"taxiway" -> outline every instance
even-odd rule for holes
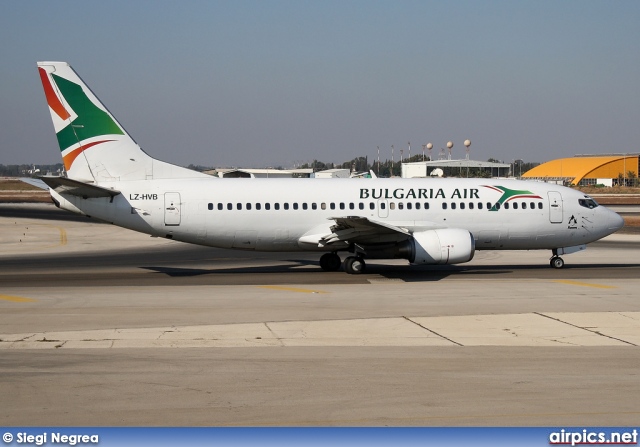
[[[404,262],[371,263],[367,274],[358,276],[320,270],[316,255],[294,253],[266,254],[194,247],[139,234],[65,214],[45,205],[0,208],[0,364],[3,425],[554,425],[635,425],[638,420],[640,309],[636,293],[640,285],[640,237],[620,234],[591,245],[585,252],[567,256],[564,270],[550,269],[546,252],[479,252],[471,263],[459,266],[411,267]]]

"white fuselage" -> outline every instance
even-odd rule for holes
[[[500,179],[239,179],[194,178],[111,182],[99,184],[122,192],[111,201],[107,198],[83,199],[79,197],[53,195],[62,200],[62,206],[126,228],[156,236],[208,246],[266,251],[329,251],[333,249],[302,241],[306,235],[330,234],[336,217],[361,216],[373,221],[401,228],[411,233],[443,228],[456,228],[468,230],[476,240],[476,249],[552,249],[587,244],[614,232],[622,226],[622,219],[615,213],[601,206],[585,206],[585,195],[578,191],[552,184]],[[504,194],[507,189],[513,194],[508,197]],[[502,200],[499,209],[494,205]]]

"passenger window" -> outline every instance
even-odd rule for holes
[[[447,204],[448,203],[444,202],[442,204],[442,209],[445,210],[447,209]]]
[[[326,210],[326,203],[321,203],[321,208],[322,210]]]
[[[274,208],[275,210],[279,210],[280,208],[280,204],[278,203],[274,203]]]
[[[289,208],[289,203],[284,203],[284,210],[288,210]]]
[[[305,210],[309,209],[308,208],[308,207],[307,203],[303,203],[302,205],[302,209]]]
[[[349,205],[349,209],[354,210],[355,208],[355,207],[354,203],[350,203]]]
[[[261,210],[261,203],[256,203],[256,210]]]
[[[208,203],[208,208],[209,210],[213,210],[214,209],[213,204],[213,203]]]
[[[370,210],[374,210],[375,208],[375,204],[374,202],[370,202]]]
[[[384,209],[382,210],[386,209],[386,204],[385,202],[381,202],[380,205],[380,209]]]
[[[335,203],[331,202],[333,203],[330,203],[330,209],[335,210],[336,208]]]
[[[424,204],[424,209],[427,210],[429,209],[429,204],[430,203],[426,202]]]
[[[483,209],[483,204],[482,202],[478,202],[478,209],[481,210]]]
[[[218,210],[223,210],[223,205],[222,203],[218,203]]]
[[[408,210],[411,210],[412,208],[412,203],[410,202],[408,202],[407,205],[406,204]]]
[[[465,204],[466,203],[462,202],[460,204],[460,209],[465,209]]]
[[[227,208],[228,210],[232,210],[233,208],[233,207],[232,203],[227,203]]]
[[[237,210],[242,210],[242,205],[241,203],[237,203]]]
[[[396,207],[395,202],[390,202],[389,206],[390,210],[395,210]]]
[[[359,208],[360,210],[364,210],[365,206],[364,203],[360,202],[359,204]]]
[[[401,202],[399,202],[398,205],[398,209],[403,210],[404,206],[402,205],[405,205]]]
[[[251,210],[251,203],[246,203],[246,208],[247,210]]]
[[[344,203],[340,203],[339,206],[340,209],[343,210],[345,209],[345,205]]]
[[[456,205],[457,206],[455,202],[452,202],[451,207],[452,210],[456,209]]]
[[[514,211],[516,209],[518,209],[518,203],[516,202],[513,203],[513,207]]]
[[[498,201],[495,205],[495,209],[498,210],[501,208],[501,205]]]
[[[270,210],[270,203],[265,203],[265,210]]]
[[[421,204],[418,202],[415,203],[415,208],[416,210],[420,210],[421,208]]]
[[[474,209],[474,204],[475,203],[471,202],[469,204],[469,209],[472,209],[470,210]]]
[[[293,208],[294,210],[298,210],[298,203],[296,202],[297,203],[293,203]]]
[[[505,204],[504,202],[504,207],[505,209],[509,209],[509,204],[507,201]]]
[[[543,205],[542,202],[539,202],[538,205],[538,209],[543,209]]]
[[[492,208],[492,204],[489,202],[487,202],[487,209],[491,209]]]
[[[312,210],[317,210],[317,205],[315,202],[311,204]]]
[[[530,202],[529,206],[530,208],[531,209],[535,209],[535,204],[534,202]]]

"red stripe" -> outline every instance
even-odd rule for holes
[[[46,98],[49,106],[60,118],[64,120],[68,119],[70,115],[64,107],[57,95],[56,95],[50,82],[47,74],[44,69],[39,67],[39,72],[45,93]]]

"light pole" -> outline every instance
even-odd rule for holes
[[[471,141],[470,139],[466,139],[464,142],[464,146],[466,147],[466,151],[467,175],[467,179],[469,176],[469,153],[470,149]]]

